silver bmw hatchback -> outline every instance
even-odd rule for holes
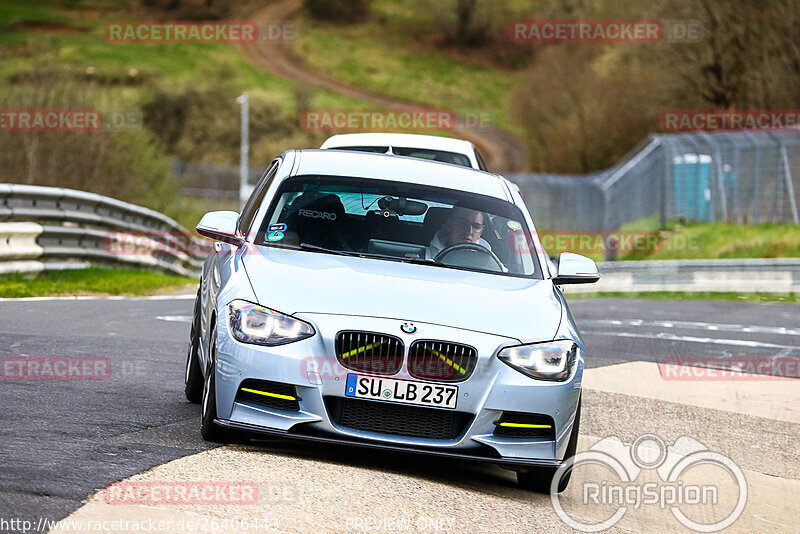
[[[205,439],[220,442],[260,436],[274,436],[491,462],[516,471],[520,487],[543,492],[564,491],[570,474],[555,474],[559,466],[575,453],[579,424],[585,347],[559,286],[598,281],[599,275],[594,261],[568,252],[561,255],[557,273],[552,270],[518,189],[504,177],[464,167],[397,156],[325,150],[284,151],[267,169],[241,212],[210,212],[203,217],[196,230],[215,242],[206,261],[195,305],[185,376],[186,398],[202,405],[201,433]]]

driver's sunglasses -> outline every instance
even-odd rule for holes
[[[473,222],[463,217],[460,217],[453,220],[459,228],[465,228],[470,227],[471,231],[476,233],[484,231],[485,225],[482,223]]]

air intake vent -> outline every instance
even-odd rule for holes
[[[392,375],[398,373],[402,366],[404,355],[404,344],[399,338],[383,334],[353,331],[343,331],[337,335],[335,348],[337,359],[341,364],[348,369],[368,374],[385,375]]]
[[[408,368],[409,374],[415,378],[433,380],[444,382],[457,382],[465,380],[471,375],[476,366],[478,357],[476,349],[467,345],[431,340],[423,340],[412,343],[409,352]]]
[[[294,411],[299,411],[299,400],[301,400],[297,395],[295,386],[287,384],[261,380],[247,379],[242,382],[236,397],[236,402],[245,402],[279,410]]]
[[[378,433],[411,437],[446,440],[455,439],[463,434],[472,418],[471,414],[449,410],[399,405],[386,402],[359,400],[337,397],[326,397],[326,402],[331,419],[339,426]]]
[[[555,431],[553,419],[549,416],[541,414],[537,414],[513,412],[503,412],[501,418],[495,422],[495,426],[494,435],[505,437],[530,438],[546,438],[551,440],[555,440]]]

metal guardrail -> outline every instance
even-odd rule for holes
[[[605,262],[597,264],[602,276],[598,283],[584,286],[573,286],[566,288],[566,293],[680,291],[685,292],[788,293],[800,293],[800,258],[777,258],[773,259],[735,259],[634,261]]]
[[[71,268],[84,268],[93,263],[114,263],[165,271],[185,276],[198,276],[210,243],[194,236],[172,219],[156,211],[92,193],[63,188],[9,184],[0,184],[0,273],[15,272],[32,272]]]
[[[60,188],[7,184],[0,184],[0,273],[37,271],[87,267],[93,263],[115,263],[165,271],[187,276],[198,276],[211,242],[194,236],[169,217],[152,210],[92,193]],[[800,258],[775,259],[753,259],[624,261],[600,263],[601,281],[593,285],[567,287],[567,293],[586,292],[693,291],[800,293]]]

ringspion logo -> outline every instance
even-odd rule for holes
[[[721,453],[712,450],[692,437],[682,435],[669,447],[660,436],[645,433],[628,446],[615,436],[607,437],[565,461],[557,471],[551,485],[551,502],[557,515],[566,525],[580,532],[598,532],[611,528],[629,514],[634,514],[646,507],[668,510],[678,524],[698,532],[717,532],[729,527],[741,516],[747,502],[748,488],[743,471],[733,460]],[[579,486],[562,495],[555,491],[564,475],[580,469]],[[715,513],[700,513],[699,510],[713,510]]]

